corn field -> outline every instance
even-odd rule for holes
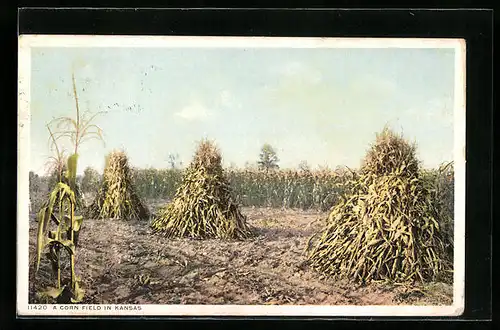
[[[332,171],[323,170],[319,171],[298,171],[290,170],[270,171],[229,169],[225,172],[233,190],[235,200],[243,206],[310,209],[327,210],[336,203],[340,195],[344,193],[349,179],[352,175],[348,172]],[[134,183],[139,193],[143,198],[152,199],[171,199],[181,182],[182,176],[182,170],[135,169],[134,174]]]
[[[328,210],[338,202],[340,197],[348,192],[350,181],[353,177],[353,173],[348,170],[320,170],[312,171],[278,170],[269,172],[247,169],[227,169],[226,174],[233,191],[235,200],[242,206],[282,208],[314,209],[324,211]],[[132,169],[132,181],[140,197],[149,200],[171,200],[182,181],[183,170],[177,169],[137,169]],[[436,188],[436,202],[440,204],[447,217],[453,218],[453,205],[454,191],[452,166],[423,171],[423,177]],[[48,177],[35,175],[30,177],[30,196],[38,196],[47,185]],[[85,187],[84,193],[91,193],[97,190],[98,185]],[[81,182],[83,178],[79,177],[77,181]]]
[[[257,206],[308,209],[315,209],[325,211],[337,203],[339,197],[345,193],[348,188],[349,181],[352,177],[352,173],[344,172],[323,170],[319,171],[297,171],[289,170],[265,172],[261,171],[243,170],[245,171],[229,171],[229,177],[237,195],[236,198],[243,206]]]
[[[299,238],[290,238],[290,233],[303,231],[309,233],[308,226],[317,220],[316,212],[311,213],[299,209],[327,210],[340,204],[342,198],[354,193],[355,187],[353,183],[359,175],[359,171],[323,170],[312,171],[302,170],[277,170],[268,172],[248,169],[225,169],[225,175],[230,183],[235,202],[246,207],[244,215],[249,216],[252,226],[258,225],[263,232],[276,234],[274,249],[264,250],[253,247],[239,253],[234,262],[248,266],[259,265],[275,268],[285,271],[287,262],[297,262],[297,253],[302,253],[303,245],[292,245]],[[140,252],[130,249],[133,241],[135,250],[145,246],[154,252],[148,262],[157,262],[157,257],[173,255],[177,253],[161,246],[167,242],[161,235],[152,240],[150,235],[144,230],[135,231],[144,226],[149,226],[149,222],[143,221],[136,224],[112,221],[94,221],[90,218],[86,223],[87,229],[81,249],[85,250],[85,246],[93,246],[100,239],[102,232],[114,233],[121,244],[122,251],[130,251],[130,260],[144,260],[134,256]],[[182,180],[185,170],[173,169],[136,169],[131,169],[131,182],[134,186],[139,197],[149,205],[156,205],[155,202],[167,203],[173,200],[177,190],[182,187]],[[436,217],[439,221],[444,233],[452,243],[453,236],[454,174],[452,165],[439,168],[421,171],[422,179],[433,193],[432,198],[440,215]],[[83,278],[86,290],[85,303],[124,303],[130,300],[112,291],[135,286],[128,276],[117,278],[115,285],[108,290],[113,293],[104,298],[87,278]],[[51,177],[30,174],[30,200],[33,210],[37,210],[49,192],[48,185]],[[92,268],[83,264],[85,274],[92,274],[92,278],[97,278],[106,272],[109,266],[117,264],[116,255],[103,252],[106,257],[100,261],[93,261]],[[189,292],[181,291],[172,295],[171,301],[157,300],[165,293],[163,289],[154,289],[151,303],[196,303],[195,298],[188,298]],[[236,254],[230,251],[230,245],[217,241],[212,246],[208,240],[208,250],[214,250],[217,256],[224,256],[230,259]],[[89,184],[82,184],[83,192],[90,197],[97,192],[102,180],[102,173],[97,180],[88,180]],[[205,258],[204,254],[200,253],[201,243],[190,241],[188,245],[180,241],[179,251],[189,250],[192,254]],[[262,303],[269,303],[268,299],[277,295],[282,303],[290,303],[290,297],[279,291],[266,293],[261,299]],[[353,303],[339,296],[332,295],[327,299],[329,303]],[[215,304],[237,302],[218,297],[203,297]],[[250,287],[255,288],[262,284],[264,279],[250,276]],[[235,283],[247,283],[250,275],[234,278]],[[187,261],[180,252],[175,262],[184,265]],[[282,234],[276,230],[279,225],[291,230]],[[140,270],[139,276],[154,276],[147,270]],[[308,299],[321,299],[304,292],[302,296]],[[284,273],[284,279],[296,275],[296,270],[291,273]],[[213,274],[213,265],[207,268],[207,274]],[[273,284],[277,288],[287,281],[280,281]],[[309,278],[304,285],[315,287]],[[306,300],[307,304],[319,303],[318,300]],[[281,254],[283,246],[287,246],[285,255]],[[169,273],[169,277],[181,276],[176,273]],[[173,267],[158,264],[161,269]],[[92,248],[81,253],[89,255]],[[79,177],[77,181],[81,183],[85,177]],[[264,211],[260,207],[272,207]],[[275,262],[284,258],[289,261]],[[437,291],[436,295],[442,296],[441,291]],[[264,213],[265,222],[260,221]],[[216,287],[220,284],[209,282]],[[92,258],[102,258],[100,254]],[[153,212],[155,206],[150,206]]]

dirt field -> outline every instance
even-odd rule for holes
[[[259,234],[255,238],[245,241],[229,241],[213,240],[201,241],[185,239],[173,240],[157,235],[152,235],[148,222],[109,220],[105,221],[85,220],[79,239],[77,250],[76,273],[82,277],[82,285],[86,292],[83,303],[96,304],[274,304],[365,305],[426,304],[439,305],[452,303],[452,286],[438,282],[420,290],[410,290],[400,287],[373,285],[362,287],[323,278],[304,264],[304,252],[309,236],[321,228],[321,222],[316,220],[327,217],[325,213],[291,210],[243,208],[243,212],[248,218],[249,223],[256,228]],[[47,260],[43,259],[36,283],[30,266],[30,302],[41,302],[35,295],[36,289],[44,285],[54,285]],[[30,265],[35,261],[36,223],[32,216],[30,234]],[[154,210],[157,204],[152,204]]]

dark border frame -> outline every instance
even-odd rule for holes
[[[473,10],[365,9],[361,10],[345,9],[166,9],[40,9],[27,8],[19,10],[18,23],[18,34],[84,34],[238,36],[338,37],[398,37],[465,38],[467,43],[466,96],[467,117],[466,132],[466,204],[466,302],[464,315],[456,318],[426,317],[418,320],[487,320],[492,318],[492,266],[491,262],[492,242],[492,185],[493,115],[492,62],[493,10]],[[17,169],[17,110],[12,109],[3,123],[7,123],[7,130],[2,130],[2,142],[6,150],[2,159],[2,187],[7,186],[6,193],[2,193],[2,204],[7,201],[7,207],[2,209],[11,220],[16,218],[16,195],[12,193],[17,185],[17,176],[4,174]],[[345,317],[332,320],[396,320],[389,317]],[[74,326],[75,322],[59,316],[52,325]],[[13,300],[15,313],[15,286],[2,283]],[[314,319],[320,322],[329,318],[285,317],[280,320],[297,320]],[[229,317],[202,318],[207,321],[216,319],[233,320],[243,318]],[[15,221],[10,221],[11,230],[6,230],[11,237],[16,230]],[[24,327],[35,322],[24,318],[18,321]],[[10,268],[16,269],[16,258],[12,257],[9,263]],[[278,318],[252,317],[242,319],[269,320]],[[30,318],[44,324],[47,317]],[[150,317],[157,320],[166,319],[174,320],[179,318],[163,317]],[[138,320],[133,317],[123,317],[122,320]],[[96,317],[97,320],[118,318]],[[9,247],[15,249],[15,239]],[[396,318],[400,320],[408,320],[416,318]],[[190,317],[182,319],[196,320]]]

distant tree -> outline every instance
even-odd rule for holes
[[[176,169],[179,165],[179,167],[182,166],[182,162],[179,159],[179,155],[177,154],[169,154],[168,157],[168,162],[171,169]]]
[[[248,170],[250,170],[256,168],[256,164],[252,162],[248,161],[247,160],[244,164],[244,168]]]
[[[261,154],[260,152],[259,158],[258,165],[260,169],[264,169],[266,172],[270,170],[278,169],[279,167],[278,163],[279,161],[275,149],[271,146],[272,145],[265,143],[261,149]]]
[[[310,167],[306,160],[302,160],[299,164],[298,166],[299,170],[306,172],[310,171]]]
[[[81,183],[81,187],[83,192],[95,192],[98,188],[100,179],[100,175],[97,170],[91,167],[87,167],[84,171],[83,177]]]
[[[41,182],[41,181],[38,174],[34,173],[34,171],[30,171],[29,174],[29,189],[30,193],[35,193],[39,191],[40,190]]]

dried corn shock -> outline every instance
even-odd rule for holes
[[[374,280],[397,282],[424,282],[450,278],[451,268],[451,259],[440,224],[432,193],[420,176],[419,164],[416,158],[416,147],[385,128],[381,134],[377,134],[376,142],[369,151],[365,159],[358,177],[353,183],[353,192],[333,208],[326,227],[319,238],[315,235],[310,239],[309,260],[311,266],[325,275],[338,278],[342,277],[364,283]]]
[[[159,210],[152,223],[153,229],[157,232],[162,232],[168,237],[215,238],[222,238],[243,239],[251,236],[252,232],[246,221],[245,217],[233,201],[230,188],[224,175],[221,163],[221,156],[219,151],[211,141],[202,141],[199,145],[193,160],[184,175],[182,183],[171,202]]]
[[[101,186],[93,203],[89,208],[89,216],[94,218],[105,219],[113,218],[122,219],[147,219],[149,216],[149,211],[136,192],[135,188],[132,184],[130,170],[126,154],[122,151],[112,151],[107,157]]]

